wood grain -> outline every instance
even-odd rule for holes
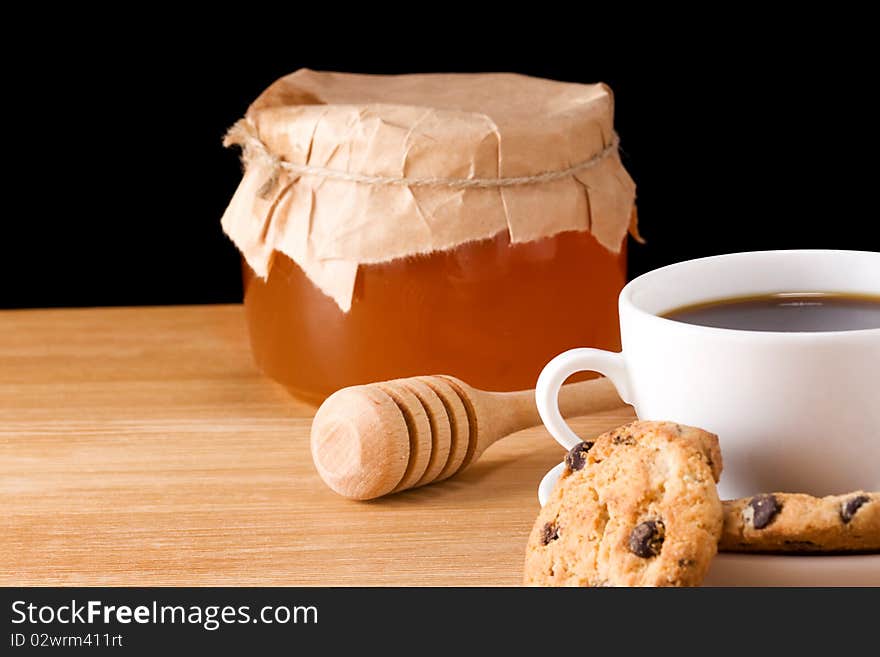
[[[526,537],[537,512],[536,487],[543,473],[562,458],[562,451],[542,428],[528,429],[490,448],[472,468],[445,482],[369,502],[347,501],[326,488],[317,476],[309,455],[309,427],[314,408],[295,400],[256,370],[250,356],[241,307],[237,306],[0,311],[0,585],[512,585],[520,582]],[[585,437],[633,419],[627,408],[572,420],[572,427]]]

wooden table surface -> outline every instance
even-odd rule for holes
[[[312,465],[307,437],[314,408],[291,398],[281,387],[259,374],[251,360],[241,306],[0,311],[0,585],[514,585],[520,582],[525,541],[538,509],[536,487],[543,474],[562,458],[562,450],[541,427],[523,431],[490,448],[479,462],[450,481],[371,502],[343,500],[323,485]],[[572,421],[573,428],[585,438],[632,419],[629,407]]]

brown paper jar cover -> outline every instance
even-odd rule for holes
[[[442,372],[469,375],[472,383],[502,389],[532,386],[536,364],[577,339],[592,339],[609,348],[618,339],[576,324],[616,324],[616,310],[604,307],[625,282],[623,244],[628,230],[635,230],[634,184],[620,162],[613,124],[613,97],[607,86],[557,82],[513,74],[443,74],[379,76],[318,72],[302,69],[277,81],[261,94],[227,136],[227,143],[242,145],[245,174],[222,219],[223,229],[242,252],[247,283],[245,300],[255,354],[261,366],[296,392],[318,399],[339,386],[397,376]],[[454,371],[463,344],[447,337],[470,320],[488,344],[493,335],[513,335],[504,344],[528,343],[536,354],[527,365],[516,366],[516,354],[487,354],[488,363]],[[539,284],[540,303],[527,291],[522,301],[483,318],[486,299],[522,295],[525,280]],[[390,325],[399,326],[398,345],[379,345],[376,316],[380,311]],[[524,315],[539,310],[546,330],[518,330]],[[293,382],[297,368],[322,375]],[[393,352],[385,361],[363,355],[376,350]],[[478,361],[477,349],[464,348],[468,362]],[[511,372],[511,376],[479,376],[482,371]],[[571,305],[585,303],[590,313],[573,312]],[[443,306],[443,313],[422,311],[431,306]],[[349,365],[326,356],[341,353]],[[378,361],[362,367],[353,361]]]

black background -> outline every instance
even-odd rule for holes
[[[394,36],[357,28],[357,16],[344,14],[349,36],[326,18],[292,24],[266,19],[259,30],[247,30],[231,16],[224,31],[201,24],[129,16],[126,29],[72,31],[40,37],[21,53],[7,80],[7,149],[28,160],[7,183],[8,212],[1,272],[0,307],[236,302],[242,296],[237,252],[220,230],[219,219],[241,176],[237,152],[222,149],[222,135],[268,83],[300,67],[378,73],[506,70],[572,81],[605,81],[614,88],[625,164],[637,183],[642,233],[649,242],[631,247],[630,275],[683,259],[732,251],[781,248],[844,248],[880,250],[876,195],[877,108],[869,43],[857,33],[858,17],[842,27],[819,21],[805,30],[784,20],[770,25],[753,19],[732,26],[720,18],[637,33],[618,24],[567,22],[558,17],[491,41],[485,36],[502,32],[475,17],[463,27],[428,30],[426,21],[401,25]],[[52,57],[30,61],[29,55],[51,46]]]

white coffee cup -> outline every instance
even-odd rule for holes
[[[859,489],[880,490],[880,329],[821,332],[762,332],[705,327],[667,319],[659,316],[682,306],[727,298],[785,292],[824,292],[880,295],[880,253],[824,250],[797,250],[737,253],[682,262],[644,274],[629,283],[619,296],[622,353],[587,348],[573,349],[557,356],[543,369],[536,387],[537,408],[548,431],[568,450],[581,440],[561,418],[557,398],[561,385],[573,373],[592,370],[608,376],[624,401],[633,405],[640,420],[667,420],[703,428],[719,435],[725,465],[719,488],[722,498],[744,497],[761,492],[804,492],[820,496]]]

